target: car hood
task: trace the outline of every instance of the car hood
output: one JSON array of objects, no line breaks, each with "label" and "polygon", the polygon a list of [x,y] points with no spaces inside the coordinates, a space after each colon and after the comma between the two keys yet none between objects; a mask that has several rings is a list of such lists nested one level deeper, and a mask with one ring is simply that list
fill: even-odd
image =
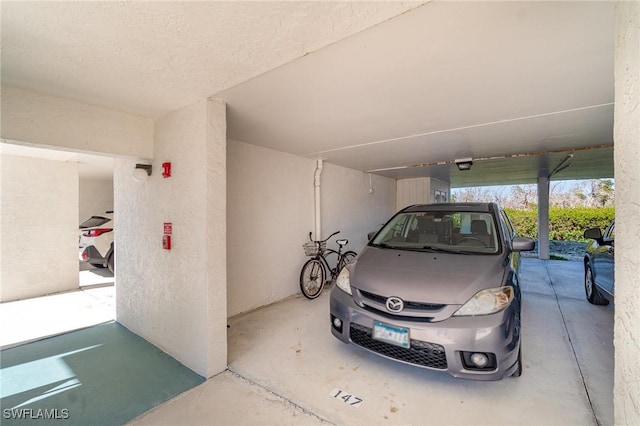
[{"label": "car hood", "polygon": [[372,247],[366,247],[350,269],[350,279],[352,287],[385,297],[396,296],[408,301],[450,305],[455,304],[462,305],[482,289],[501,286],[509,263],[505,261],[505,255],[471,255],[410,251]]}]

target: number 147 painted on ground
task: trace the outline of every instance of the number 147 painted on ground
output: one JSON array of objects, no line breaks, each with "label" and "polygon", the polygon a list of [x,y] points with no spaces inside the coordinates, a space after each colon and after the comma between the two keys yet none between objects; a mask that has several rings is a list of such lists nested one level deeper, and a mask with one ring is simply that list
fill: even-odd
[{"label": "number 147 painted on ground", "polygon": [[363,401],[362,399],[355,396],[342,391],[343,390],[337,389],[332,390],[330,394],[333,398],[340,399],[345,403],[355,407],[359,407]]}]

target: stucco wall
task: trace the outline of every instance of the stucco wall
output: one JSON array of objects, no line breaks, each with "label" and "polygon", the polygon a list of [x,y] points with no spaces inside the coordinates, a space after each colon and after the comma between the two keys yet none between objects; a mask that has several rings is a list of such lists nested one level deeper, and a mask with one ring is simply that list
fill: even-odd
[{"label": "stucco wall", "polygon": [[615,122],[614,126],[616,199],[616,232],[615,293],[616,298],[614,343],[615,347],[614,410],[615,425],[640,425],[640,362],[638,356],[640,352],[640,288],[637,283],[640,272],[640,261],[638,257],[640,250],[640,221],[640,170],[638,166],[640,162],[640,2],[618,2],[616,16],[615,97]]},{"label": "stucco wall", "polygon": [[[314,175],[316,161],[236,141],[229,141],[227,150],[228,272],[228,315],[232,316],[276,301],[299,292],[299,275],[301,266],[306,259],[302,246],[314,225]],[[363,173],[325,163],[321,179],[322,217],[322,233],[326,236],[337,229],[350,241],[348,248],[359,251],[366,241],[366,234],[391,215],[395,207],[395,180],[373,176],[374,194],[369,194],[369,177]]]},{"label": "stucco wall", "polygon": [[[136,161],[116,160],[114,177],[116,222],[116,244],[117,320],[123,325],[159,347],[202,376],[209,377],[226,368],[226,285],[225,192],[226,188],[225,151],[226,134],[225,107],[223,103],[205,100],[160,118],[156,124],[155,155],[152,175],[139,183],[131,177]],[[163,222],[173,223],[172,250],[162,250]],[[162,162],[172,162],[172,178],[162,178]]]},{"label": "stucco wall", "polygon": [[81,223],[92,216],[104,214],[107,210],[113,210],[114,202],[114,192],[113,179],[104,180],[98,179],[81,179],[79,181],[79,222]]},{"label": "stucco wall", "polygon": [[227,141],[227,203],[228,221],[227,225],[228,283],[228,315],[232,316],[279,300],[295,293],[299,289],[297,278],[305,255],[301,246],[309,231],[313,230],[314,219],[313,176],[316,163],[304,158],[235,141]]},{"label": "stucco wall", "polygon": [[367,242],[367,234],[378,229],[380,225],[386,222],[396,211],[396,180],[375,175],[371,175],[371,186],[373,193],[369,193],[369,175],[363,172],[325,163],[322,178],[322,230],[324,237],[337,230],[341,231],[338,238],[348,238],[350,243],[345,248],[359,253]]},{"label": "stucco wall", "polygon": [[0,161],[0,301],[9,301],[76,289],[79,285],[78,272],[78,175],[76,163],[2,155]]},{"label": "stucco wall", "polygon": [[1,104],[2,112],[0,129],[2,138],[41,147],[54,147],[83,152],[93,152],[144,158],[151,158],[153,154],[153,138],[154,124],[153,120],[91,105],[6,85],[1,85]]}]

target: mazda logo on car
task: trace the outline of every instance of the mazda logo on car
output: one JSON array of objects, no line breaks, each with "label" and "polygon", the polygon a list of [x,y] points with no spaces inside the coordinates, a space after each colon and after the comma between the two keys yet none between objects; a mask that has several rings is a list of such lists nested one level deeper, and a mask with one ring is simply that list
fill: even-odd
[{"label": "mazda logo on car", "polygon": [[404,303],[403,300],[397,297],[389,297],[386,301],[385,305],[388,311],[396,313],[402,311],[404,307]]}]

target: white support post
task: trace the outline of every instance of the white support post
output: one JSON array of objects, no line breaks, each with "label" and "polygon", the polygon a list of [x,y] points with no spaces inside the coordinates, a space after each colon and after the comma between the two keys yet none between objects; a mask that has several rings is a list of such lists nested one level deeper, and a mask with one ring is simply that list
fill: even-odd
[{"label": "white support post", "polygon": [[616,236],[615,243],[615,317],[614,334],[615,364],[613,393],[614,411],[613,423],[617,425],[640,424],[640,379],[638,355],[640,351],[640,289],[637,284],[640,273],[640,261],[637,254],[640,250],[640,222],[640,191],[637,186],[640,181],[640,149],[640,69],[640,3],[620,1],[616,5],[615,95],[614,139],[615,143],[614,155]]}]

